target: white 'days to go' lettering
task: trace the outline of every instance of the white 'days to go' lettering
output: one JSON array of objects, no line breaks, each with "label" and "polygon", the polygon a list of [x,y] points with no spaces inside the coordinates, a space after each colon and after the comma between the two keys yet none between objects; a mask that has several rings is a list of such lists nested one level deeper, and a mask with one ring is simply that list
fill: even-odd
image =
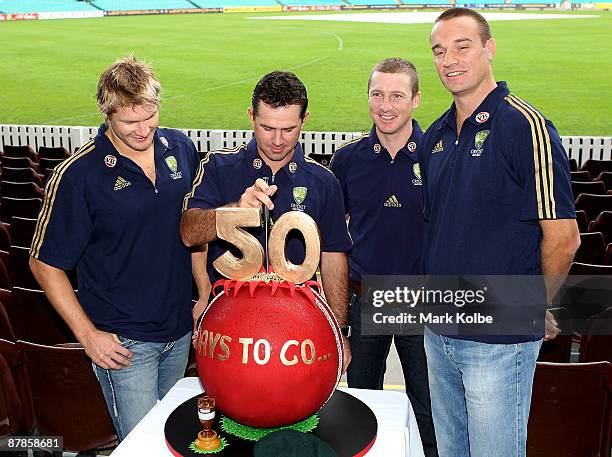
[{"label": "white 'days to go' lettering", "polygon": [[[233,340],[230,336],[202,330],[198,338],[196,351],[204,357],[216,358],[223,362],[229,359],[231,353],[228,345]],[[279,355],[281,363],[286,366],[292,366],[301,362],[307,365],[312,364],[316,359],[316,350],[313,341],[308,338],[301,342],[297,340],[288,340],[282,346]],[[265,339],[239,338],[238,341],[242,346],[242,363],[247,364],[253,362],[258,365],[266,365],[270,360],[272,356],[272,347],[269,341]]]}]

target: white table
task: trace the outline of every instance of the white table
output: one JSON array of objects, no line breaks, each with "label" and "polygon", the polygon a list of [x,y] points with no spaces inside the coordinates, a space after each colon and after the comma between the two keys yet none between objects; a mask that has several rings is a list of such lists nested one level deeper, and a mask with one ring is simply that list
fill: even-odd
[{"label": "white table", "polygon": [[[406,395],[402,392],[344,388],[339,389],[350,394],[367,404],[375,414],[378,422],[378,434],[374,445],[366,456],[370,457],[424,457],[423,450],[414,413]],[[185,401],[204,391],[197,377],[182,378],[169,392],[143,419],[117,448],[112,454],[113,457],[135,457],[145,455],[149,457],[168,457],[172,456],[166,445],[164,435],[164,427],[166,420],[173,410]]]}]

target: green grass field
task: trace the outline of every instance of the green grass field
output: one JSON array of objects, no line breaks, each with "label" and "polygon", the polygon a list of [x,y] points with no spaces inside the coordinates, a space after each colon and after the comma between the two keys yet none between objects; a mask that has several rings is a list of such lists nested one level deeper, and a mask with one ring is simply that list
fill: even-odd
[{"label": "green grass field", "polygon": [[[132,52],[138,57],[151,61],[163,85],[162,124],[178,128],[249,129],[246,113],[252,89],[259,77],[274,69],[291,69],[304,81],[309,91],[311,117],[305,130],[332,131],[361,131],[370,129],[365,86],[370,69],[380,59],[390,56],[401,56],[414,62],[421,72],[422,104],[415,116],[425,127],[447,108],[451,99],[441,85],[434,70],[429,43],[430,24],[409,25],[365,23],[249,20],[250,14],[193,14],[181,15],[114,17],[91,19],[12,22],[0,24],[0,124],[98,125],[102,118],[97,114],[94,96],[97,80],[102,70],[117,58]],[[507,80],[513,93],[533,104],[553,121],[562,135],[612,136],[612,13],[597,11],[594,19],[499,21],[490,23],[499,46],[494,65],[496,78]]]}]

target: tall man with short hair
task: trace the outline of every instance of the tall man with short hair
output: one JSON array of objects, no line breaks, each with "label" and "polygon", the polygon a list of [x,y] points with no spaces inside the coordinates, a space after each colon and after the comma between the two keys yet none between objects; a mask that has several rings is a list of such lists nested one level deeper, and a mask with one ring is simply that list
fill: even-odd
[{"label": "tall man with short hair", "polygon": [[398,352],[404,375],[406,391],[415,412],[426,457],[437,456],[435,435],[432,421],[426,362],[422,336],[393,335],[362,335],[361,330],[361,278],[366,275],[422,275],[423,216],[422,191],[417,152],[421,145],[423,132],[411,115],[420,103],[419,78],[414,64],[399,58],[388,58],[378,63],[372,71],[368,83],[368,102],[370,114],[374,124],[369,134],[343,145],[335,153],[330,167],[341,183],[350,232],[354,245],[349,255],[351,346],[353,358],[347,375],[349,387],[375,389],[382,389],[387,357],[393,340]]},{"label": "tall man with short hair", "polygon": [[[91,359],[119,438],[123,439],[140,420],[184,374],[190,345],[190,335],[193,324],[191,305],[191,253],[180,243],[179,228],[183,197],[188,192],[200,159],[192,141],[179,131],[158,128],[161,86],[149,65],[129,57],[116,62],[103,72],[98,83],[97,98],[99,109],[105,120],[96,137],[56,168],[47,185],[43,207],[40,213],[31,249],[30,267],[52,304],[67,323]],[[196,252],[192,269],[202,298],[207,299],[210,287],[204,270],[202,254]],[[77,299],[65,272],[77,266],[79,295]]]},{"label": "tall man with short hair", "polygon": [[[212,262],[230,248],[229,244],[217,239],[215,209],[224,206],[258,208],[264,205],[269,209],[272,222],[288,211],[303,211],[313,218],[320,230],[322,251],[320,265],[322,283],[326,298],[344,332],[344,371],[351,359],[348,341],[348,272],[346,254],[351,245],[344,218],[344,210],[340,185],[332,173],[305,155],[299,143],[301,129],[309,114],[307,93],[303,84],[293,73],[276,71],[264,76],[256,85],[248,112],[254,131],[254,138],[247,144],[229,150],[211,151],[201,163],[191,191],[186,198],[181,230],[182,241],[188,246],[198,246],[208,242],[208,272],[215,280],[219,275],[213,270]],[[287,238],[286,255],[293,264],[302,264],[305,254],[304,239],[290,232]],[[263,229],[246,229],[258,238],[263,247],[267,235]]]},{"label": "tall man with short hair", "polygon": [[[464,8],[452,8],[442,13],[436,20],[431,33],[431,46],[438,75],[454,100],[449,110],[427,129],[419,154],[424,186],[426,227],[425,273],[431,275],[544,275],[549,301],[555,294],[560,282],[566,275],[579,243],[567,157],[556,129],[539,111],[510,92],[505,82],[496,83],[491,68],[497,48],[487,22],[478,12]],[[441,335],[426,329],[425,336],[433,414],[441,457],[525,456],[529,410],[535,365],[543,335]]]}]

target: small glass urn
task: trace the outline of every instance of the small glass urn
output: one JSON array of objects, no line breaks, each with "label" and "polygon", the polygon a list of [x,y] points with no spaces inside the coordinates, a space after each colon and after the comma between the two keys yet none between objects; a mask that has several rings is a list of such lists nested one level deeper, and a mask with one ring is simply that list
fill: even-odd
[{"label": "small glass urn", "polygon": [[217,433],[212,428],[215,416],[215,398],[205,395],[197,399],[198,417],[203,430],[199,432],[197,437],[194,443],[197,448],[201,450],[211,451],[220,448],[221,442]]}]

